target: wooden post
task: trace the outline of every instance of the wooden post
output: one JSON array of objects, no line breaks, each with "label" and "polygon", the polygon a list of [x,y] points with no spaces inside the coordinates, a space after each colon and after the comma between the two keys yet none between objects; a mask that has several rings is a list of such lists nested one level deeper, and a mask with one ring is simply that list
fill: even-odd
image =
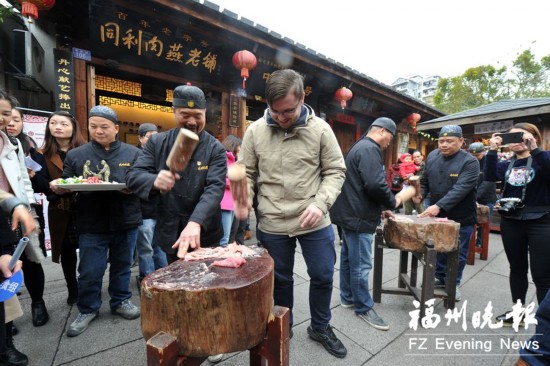
[{"label": "wooden post", "polygon": [[266,364],[270,366],[289,366],[289,325],[290,313],[289,309],[285,307],[275,306],[273,310],[274,315],[274,319],[268,323],[266,337],[260,344],[250,349],[250,366],[261,366]]}]

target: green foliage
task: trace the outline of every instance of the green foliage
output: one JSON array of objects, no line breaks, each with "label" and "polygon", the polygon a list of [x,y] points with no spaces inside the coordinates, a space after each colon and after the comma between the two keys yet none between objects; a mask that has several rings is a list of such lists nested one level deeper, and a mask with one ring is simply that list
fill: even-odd
[{"label": "green foliage", "polygon": [[550,55],[543,57],[540,62],[536,61],[534,56],[530,50],[525,50],[514,61],[510,70],[505,67],[497,68],[487,65],[469,68],[461,75],[453,77],[440,79],[433,101],[435,107],[446,113],[450,114],[492,103],[502,99],[532,98],[550,96]]},{"label": "green foliage", "polygon": [[2,5],[0,5],[0,23],[2,23],[5,18],[13,14],[13,7],[9,7],[9,8]]}]

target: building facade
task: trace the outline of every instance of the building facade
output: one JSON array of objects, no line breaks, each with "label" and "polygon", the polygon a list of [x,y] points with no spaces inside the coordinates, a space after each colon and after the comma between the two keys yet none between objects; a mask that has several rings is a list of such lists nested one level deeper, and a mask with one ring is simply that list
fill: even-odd
[{"label": "building facade", "polygon": [[[415,98],[401,93],[365,75],[279,34],[225,9],[221,12],[217,5],[210,2],[162,0],[135,1],[123,0],[90,0],[80,2],[57,0],[53,9],[39,13],[39,19],[31,23],[19,17],[5,20],[1,27],[1,51],[5,61],[0,66],[3,76],[0,85],[16,95],[23,106],[33,110],[51,111],[60,109],[74,113],[87,137],[87,112],[94,104],[108,105],[116,111],[121,122],[120,139],[130,143],[136,143],[139,124],[147,122],[155,123],[163,131],[174,126],[171,105],[173,88],[188,82],[203,89],[207,98],[207,129],[221,140],[230,133],[242,137],[247,126],[261,116],[266,108],[264,93],[265,83],[271,72],[284,68],[293,68],[304,76],[307,103],[332,126],[344,153],[368,128],[374,119],[385,116],[398,122],[400,149],[422,149],[431,141],[423,139],[407,121],[407,116],[417,113],[425,120],[444,116],[441,112]],[[24,46],[32,59],[37,58],[35,48],[18,40],[15,29],[35,37],[42,63],[43,77],[33,77],[36,70],[17,67],[20,63],[15,55],[18,48]],[[257,63],[244,84],[240,71],[232,62],[233,55],[243,49],[254,53]],[[342,86],[351,89],[353,96],[344,109],[334,95]],[[397,158],[397,143],[394,151],[388,155],[388,164]]]}]

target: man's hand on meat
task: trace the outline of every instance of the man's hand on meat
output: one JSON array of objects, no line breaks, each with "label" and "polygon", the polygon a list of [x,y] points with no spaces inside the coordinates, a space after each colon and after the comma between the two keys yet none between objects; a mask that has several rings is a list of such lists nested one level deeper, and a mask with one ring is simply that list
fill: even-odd
[{"label": "man's hand on meat", "polygon": [[385,210],[383,211],[382,212],[382,219],[389,218],[395,218],[395,216],[392,210]]},{"label": "man's hand on meat", "polygon": [[157,176],[154,182],[153,187],[163,192],[168,192],[174,187],[176,180],[179,180],[180,178],[179,174],[171,172],[167,170],[161,170]]},{"label": "man's hand on meat", "polygon": [[302,214],[299,219],[301,228],[305,228],[312,227],[316,226],[319,222],[323,215],[323,212],[314,204],[310,204]]},{"label": "man's hand on meat", "polygon": [[427,217],[435,217],[439,214],[440,210],[440,209],[436,204],[429,206],[424,212],[416,216],[420,218]]},{"label": "man's hand on meat", "polygon": [[196,249],[200,248],[200,235],[201,229],[200,224],[196,223],[190,220],[181,233],[178,239],[172,247],[172,248],[177,249],[177,258],[184,258],[190,248]]}]

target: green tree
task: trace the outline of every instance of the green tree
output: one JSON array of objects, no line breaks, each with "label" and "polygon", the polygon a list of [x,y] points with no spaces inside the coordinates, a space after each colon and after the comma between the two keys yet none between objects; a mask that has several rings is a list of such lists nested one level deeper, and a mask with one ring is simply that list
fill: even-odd
[{"label": "green tree", "polygon": [[550,60],[550,56],[546,56],[546,61],[542,60],[538,64],[530,50],[526,50],[518,56],[518,57],[513,63],[514,68],[512,72],[513,76],[510,82],[514,90],[513,98],[530,98],[546,96],[550,95],[550,86],[548,78],[548,73],[550,69],[547,66]]},{"label": "green tree", "polygon": [[529,49],[519,54],[509,71],[506,67],[497,68],[488,65],[469,68],[461,75],[453,77],[440,79],[433,101],[435,107],[446,113],[450,114],[477,107],[503,99],[531,98],[536,97],[550,96],[550,55],[543,57],[540,62],[536,61],[534,56]]}]

